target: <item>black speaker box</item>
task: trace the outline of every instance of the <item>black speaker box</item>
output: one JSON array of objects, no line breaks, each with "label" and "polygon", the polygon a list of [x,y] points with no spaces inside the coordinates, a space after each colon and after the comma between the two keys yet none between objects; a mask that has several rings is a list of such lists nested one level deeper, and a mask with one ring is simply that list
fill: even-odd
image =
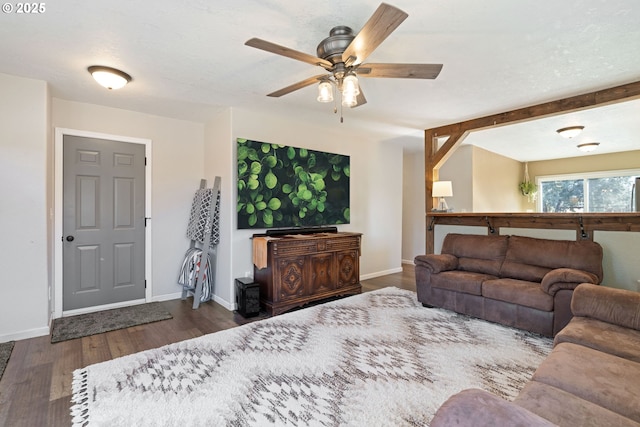
[{"label": "black speaker box", "polygon": [[237,278],[235,281],[235,289],[237,309],[238,313],[245,317],[250,317],[257,316],[260,311],[260,291],[259,284],[254,282],[252,278]]}]

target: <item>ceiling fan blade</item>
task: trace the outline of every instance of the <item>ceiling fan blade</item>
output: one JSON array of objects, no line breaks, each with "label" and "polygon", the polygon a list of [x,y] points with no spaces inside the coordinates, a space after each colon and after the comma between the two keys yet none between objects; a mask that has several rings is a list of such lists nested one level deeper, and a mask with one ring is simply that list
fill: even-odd
[{"label": "ceiling fan blade", "polygon": [[409,15],[405,12],[393,6],[382,3],[374,13],[342,54],[343,62],[348,65],[355,65],[361,63],[392,33]]},{"label": "ceiling fan blade", "polygon": [[404,78],[427,79],[435,79],[439,74],[443,66],[442,64],[400,64],[378,63],[367,63],[357,68],[356,72],[358,76],[366,77],[387,78]]},{"label": "ceiling fan blade", "polygon": [[266,95],[272,97],[279,97],[287,94],[315,83],[326,77],[325,73],[320,75],[314,76],[281,89]]},{"label": "ceiling fan blade", "polygon": [[360,87],[360,91],[356,98],[357,104],[350,108],[355,108],[365,104],[367,103],[367,101],[362,89],[362,87]]},{"label": "ceiling fan blade", "polygon": [[257,38],[251,38],[245,42],[245,45],[294,59],[314,65],[320,66],[326,69],[330,69],[333,65],[329,61],[292,49]]}]

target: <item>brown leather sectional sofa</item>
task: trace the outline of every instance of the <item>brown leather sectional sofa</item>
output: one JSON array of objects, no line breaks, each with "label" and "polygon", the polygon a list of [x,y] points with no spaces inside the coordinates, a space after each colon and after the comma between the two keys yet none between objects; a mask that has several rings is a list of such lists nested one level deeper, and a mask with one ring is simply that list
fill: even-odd
[{"label": "brown leather sectional sofa", "polygon": [[513,402],[509,402],[483,390],[471,389],[463,391],[451,397],[439,408],[431,422],[431,427],[457,426],[462,427],[517,426],[593,426],[640,427],[640,293],[589,284],[581,284],[574,291],[571,306],[574,316],[566,328],[556,335],[553,350],[538,368],[533,376]]},{"label": "brown leather sectional sofa", "polygon": [[581,283],[599,284],[603,278],[602,263],[602,246],[592,241],[575,241],[540,239],[518,236],[503,236],[448,234],[444,239],[441,254],[418,255],[415,259],[415,269],[418,300],[426,306],[443,308],[502,324],[515,327],[548,336],[555,336],[572,318],[570,307],[573,290]]}]

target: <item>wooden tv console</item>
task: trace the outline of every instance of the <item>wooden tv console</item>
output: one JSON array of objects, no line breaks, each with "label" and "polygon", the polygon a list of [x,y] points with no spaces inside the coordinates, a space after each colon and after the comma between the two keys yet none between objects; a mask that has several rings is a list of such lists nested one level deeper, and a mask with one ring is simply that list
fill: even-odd
[{"label": "wooden tv console", "polygon": [[298,235],[288,235],[275,238],[261,235],[254,235],[254,258],[255,256],[255,245],[266,245],[266,268],[259,268],[254,264],[254,281],[260,284],[260,299],[262,307],[271,315],[277,315],[295,307],[301,306],[313,301],[340,295],[357,294],[361,292],[361,285],[359,281],[359,262],[361,243],[361,233],[339,232]]}]

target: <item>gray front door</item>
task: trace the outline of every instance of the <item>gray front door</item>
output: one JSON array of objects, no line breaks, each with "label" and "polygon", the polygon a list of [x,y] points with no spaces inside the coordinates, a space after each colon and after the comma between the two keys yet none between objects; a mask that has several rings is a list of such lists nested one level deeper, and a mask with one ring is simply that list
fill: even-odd
[{"label": "gray front door", "polygon": [[63,140],[63,311],[71,310],[141,299],[145,296],[145,145],[69,135],[64,135]]}]

